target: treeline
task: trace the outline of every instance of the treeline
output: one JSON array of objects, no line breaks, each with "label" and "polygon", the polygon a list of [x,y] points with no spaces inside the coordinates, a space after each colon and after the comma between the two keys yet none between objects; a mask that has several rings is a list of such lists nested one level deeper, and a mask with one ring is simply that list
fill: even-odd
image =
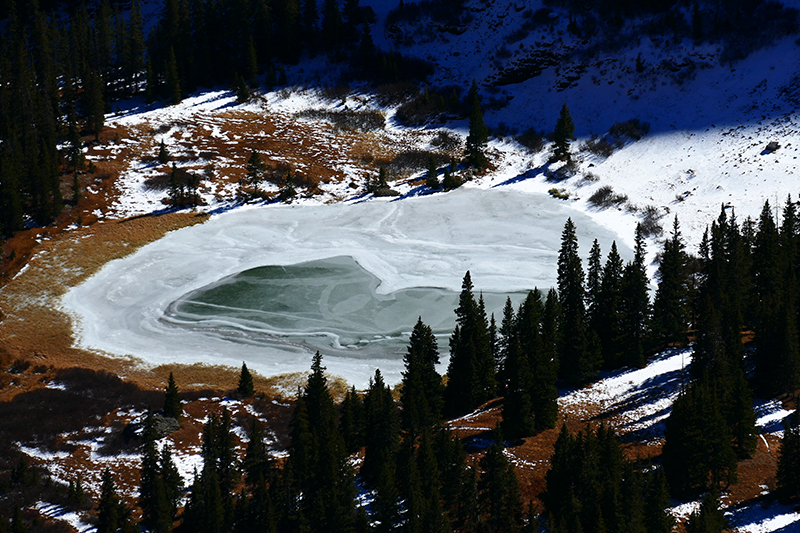
[{"label": "treeline", "polygon": [[83,169],[82,136],[99,134],[104,124],[104,114],[112,111],[112,102],[140,93],[150,101],[161,98],[175,103],[200,86],[228,85],[236,89],[241,98],[247,98],[252,88],[262,81],[268,86],[286,82],[282,64],[298,62],[302,54],[326,54],[349,67],[352,75],[380,83],[427,76],[431,67],[393,52],[383,53],[374,47],[369,30],[375,14],[356,0],[304,0],[210,0],[197,2],[166,0],[155,26],[146,34],[140,0],[124,4],[107,0],[84,2],[48,2],[44,4],[11,0],[1,6],[5,16],[0,34],[0,235],[9,236],[27,224],[48,224],[61,212],[64,202],[60,175]]},{"label": "treeline", "polygon": [[[185,489],[166,445],[159,450],[152,414],[145,424],[138,503],[142,518],[136,523],[129,507],[120,500],[112,473],[105,471],[98,507],[98,533],[127,532],[143,527],[146,531],[229,532],[317,532],[402,531],[425,532],[474,531],[522,531],[526,525],[516,474],[496,442],[478,462],[469,464],[460,440],[443,428],[441,413],[441,378],[433,368],[439,357],[435,339],[429,328],[419,321],[406,354],[401,411],[378,370],[363,397],[352,389],[338,409],[334,403],[319,353],[314,357],[309,377],[298,396],[291,425],[291,442],[287,458],[281,464],[267,452],[263,430],[257,418],[252,420],[246,452],[240,457],[235,450],[231,416],[227,410],[210,414],[203,430],[201,453],[204,463],[185,496],[186,506],[179,511]],[[352,459],[362,450],[360,469]]]}]

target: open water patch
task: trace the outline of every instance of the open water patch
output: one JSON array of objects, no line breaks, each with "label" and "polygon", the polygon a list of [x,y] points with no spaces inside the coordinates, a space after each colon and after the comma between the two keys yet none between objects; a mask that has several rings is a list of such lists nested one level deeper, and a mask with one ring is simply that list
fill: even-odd
[{"label": "open water patch", "polygon": [[[403,357],[410,333],[419,316],[441,337],[448,335],[455,326],[454,310],[458,305],[459,293],[449,289],[433,287],[410,287],[382,294],[377,291],[381,281],[348,255],[289,265],[275,265],[252,268],[189,292],[169,305],[161,320],[166,324],[239,343],[270,346],[292,345],[324,350],[326,354],[365,358],[377,355]],[[525,292],[506,293],[482,292],[488,313],[498,313],[509,296],[517,304],[525,297]]]}]

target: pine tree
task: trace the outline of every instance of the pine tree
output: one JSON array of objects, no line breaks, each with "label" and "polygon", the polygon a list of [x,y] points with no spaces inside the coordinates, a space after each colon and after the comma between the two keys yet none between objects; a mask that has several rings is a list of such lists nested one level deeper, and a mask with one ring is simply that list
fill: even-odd
[{"label": "pine tree", "polygon": [[653,326],[654,334],[662,344],[680,342],[684,340],[687,327],[687,311],[688,275],[686,267],[687,261],[684,244],[680,232],[677,215],[674,220],[671,237],[665,242],[658,273],[659,283],[653,305]]},{"label": "pine tree", "polygon": [[601,262],[602,256],[601,248],[596,238],[593,242],[588,259],[588,266],[586,282],[586,299],[587,321],[590,328],[594,331],[598,332],[598,322],[599,314],[598,310],[600,297],[602,266]]},{"label": "pine tree", "polygon": [[800,499],[800,417],[795,410],[795,413],[786,418],[784,422],[785,429],[781,440],[781,444],[777,475],[777,493],[781,502],[787,503]]},{"label": "pine tree", "polygon": [[295,520],[306,520],[311,531],[345,532],[354,528],[357,519],[354,477],[348,463],[344,441],[338,429],[337,415],[324,373],[321,356],[318,351],[313,358],[310,376],[298,399],[292,425],[292,440],[288,465],[292,476],[291,485],[295,491],[293,497],[297,502],[296,508],[291,511]]},{"label": "pine tree", "polygon": [[340,424],[340,430],[348,453],[355,453],[363,446],[365,426],[363,402],[356,391],[354,386],[347,392],[341,405]]},{"label": "pine tree", "polygon": [[438,180],[438,171],[433,155],[429,156],[427,172],[426,177],[426,186],[433,190],[440,189],[440,184]]},{"label": "pine tree", "polygon": [[380,370],[376,370],[374,378],[370,380],[370,386],[364,399],[365,421],[365,451],[361,474],[368,484],[376,490],[376,519],[380,521],[384,530],[391,530],[399,520],[398,495],[396,489],[396,455],[400,445],[399,432],[399,419],[396,406],[390,390],[384,383]]},{"label": "pine tree", "polygon": [[107,467],[102,474],[101,491],[97,512],[98,518],[97,533],[113,533],[130,531],[129,518],[129,512],[124,504],[120,500],[117,494],[114,480],[110,471]]},{"label": "pine tree", "polygon": [[239,395],[245,398],[253,396],[254,392],[254,384],[252,375],[244,362],[243,363],[238,382],[237,391]]},{"label": "pine tree", "polygon": [[165,415],[176,419],[180,419],[182,412],[182,408],[178,388],[175,382],[172,371],[170,372],[167,386],[165,392],[165,398],[163,411]]},{"label": "pine tree", "polygon": [[506,459],[499,444],[494,443],[481,460],[480,465],[482,471],[479,482],[479,489],[481,505],[489,531],[500,531],[512,533],[521,531],[523,523],[522,516],[522,505],[519,492],[518,483],[513,467]]},{"label": "pine tree", "polygon": [[718,490],[714,486],[712,489],[703,496],[699,511],[696,511],[691,514],[686,524],[686,533],[722,533],[728,526],[728,522],[724,515],[724,511],[720,506]]},{"label": "pine tree", "polygon": [[407,352],[404,358],[405,369],[403,373],[401,395],[400,399],[402,407],[401,418],[403,430],[409,434],[412,440],[422,433],[425,428],[431,428],[441,423],[441,413],[443,405],[443,394],[444,388],[441,381],[441,377],[436,370],[435,365],[439,363],[439,354],[437,341],[430,326],[424,325],[420,316],[412,331]]},{"label": "pine tree", "polygon": [[519,335],[514,335],[509,339],[504,364],[504,369],[507,374],[508,378],[502,409],[502,421],[500,425],[504,437],[512,441],[530,436],[534,433],[534,414],[531,393],[533,380],[527,355],[520,346]]},{"label": "pine tree", "polygon": [[458,415],[468,412],[493,397],[496,390],[496,382],[494,374],[494,362],[492,358],[487,319],[482,305],[475,301],[470,273],[466,272],[462,285],[462,289],[459,299],[459,307],[455,310],[457,325],[450,339],[450,347],[451,357],[447,372],[449,379],[444,394],[445,412],[451,415]]},{"label": "pine tree", "polygon": [[649,280],[646,272],[645,261],[645,242],[641,224],[637,224],[635,236],[635,251],[634,260],[626,265],[623,272],[621,286],[621,310],[623,338],[622,363],[641,368],[646,364],[645,351],[645,343],[649,332],[647,327],[650,313],[650,303],[648,293]]},{"label": "pine tree", "polygon": [[257,196],[259,193],[259,186],[265,178],[266,166],[260,157],[257,151],[253,150],[247,162],[246,167],[245,183],[253,189],[253,194]]},{"label": "pine tree", "polygon": [[553,135],[554,146],[553,149],[553,158],[557,161],[566,161],[570,160],[570,144],[574,137],[575,127],[568,109],[565,102],[561,109],[559,117],[556,123]]},{"label": "pine tree", "polygon": [[670,486],[674,495],[684,495],[716,486],[726,486],[735,482],[737,469],[736,456],[733,446],[733,438],[722,412],[718,394],[715,387],[705,380],[695,383],[674,402],[672,412],[666,423],[665,437],[666,441],[663,450],[663,463]]},{"label": "pine tree", "polygon": [[578,254],[578,245],[575,226],[570,218],[563,229],[558,259],[558,293],[561,310],[560,328],[559,365],[562,377],[574,382],[585,381],[594,375],[599,366],[599,353],[594,353],[589,341],[586,321],[584,275],[581,260]]},{"label": "pine tree", "polygon": [[481,169],[489,163],[485,153],[486,146],[488,142],[488,129],[485,124],[483,118],[477,84],[474,79],[467,98],[471,107],[469,121],[469,132],[466,142],[466,160],[469,165],[476,168]]},{"label": "pine tree", "polygon": [[175,52],[173,47],[170,47],[166,60],[165,71],[167,90],[171,103],[176,104],[182,100],[182,91]]}]

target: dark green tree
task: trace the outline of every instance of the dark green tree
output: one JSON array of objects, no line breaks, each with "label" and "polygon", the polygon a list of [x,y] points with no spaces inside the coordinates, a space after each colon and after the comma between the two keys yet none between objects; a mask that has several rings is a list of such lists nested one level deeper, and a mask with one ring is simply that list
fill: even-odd
[{"label": "dark green tree", "polygon": [[599,353],[591,346],[586,321],[584,275],[582,264],[578,251],[578,243],[574,223],[569,218],[563,229],[558,259],[558,293],[561,310],[560,326],[559,365],[562,377],[573,382],[581,382],[591,378],[599,368]]},{"label": "dark green tree", "polygon": [[459,306],[456,310],[456,327],[450,339],[450,348],[451,356],[447,374],[449,379],[444,392],[445,412],[450,415],[459,415],[468,412],[493,397],[496,391],[496,382],[494,372],[494,363],[491,352],[487,318],[483,307],[474,298],[472,281],[468,271],[462,281],[462,289],[459,299]]},{"label": "dark green tree", "polygon": [[238,382],[237,389],[238,394],[245,398],[251,397],[255,393],[253,378],[245,363],[243,362]]},{"label": "dark green tree", "polygon": [[688,303],[687,298],[689,285],[685,247],[680,231],[677,215],[674,220],[672,235],[665,241],[657,276],[659,281],[653,305],[653,332],[660,343],[667,344],[685,341],[688,317]]},{"label": "dark green tree", "polygon": [[571,116],[565,102],[562,107],[554,129],[553,138],[554,143],[553,150],[553,159],[560,161],[568,161],[570,158],[570,144],[574,137],[575,127]]},{"label": "dark green tree", "polygon": [[488,129],[484,122],[483,115],[480,104],[477,84],[474,79],[468,95],[470,108],[469,127],[469,131],[466,142],[465,154],[467,163],[471,166],[476,168],[481,169],[488,164],[488,160],[485,154],[485,150],[488,142]]},{"label": "dark green tree", "polygon": [[712,487],[710,491],[703,495],[699,510],[692,513],[689,518],[686,524],[686,533],[721,533],[728,528],[728,522],[724,515],[724,511],[721,507],[719,500],[719,495],[717,487]]},{"label": "dark green tree", "polygon": [[260,185],[265,179],[266,166],[257,151],[253,150],[250,155],[245,168],[246,172],[244,183],[248,186],[252,188],[254,195],[258,195]]},{"label": "dark green tree", "polygon": [[695,383],[674,402],[671,414],[666,423],[665,436],[666,441],[663,450],[663,463],[670,487],[674,495],[683,495],[692,494],[712,487],[727,486],[736,481],[737,467],[736,454],[733,447],[733,438],[722,411],[717,390],[713,385],[706,380]]},{"label": "dark green tree", "polygon": [[521,531],[523,523],[522,512],[522,505],[516,475],[513,467],[504,456],[500,445],[496,443],[489,448],[480,462],[481,472],[479,483],[480,500],[485,522],[489,531],[514,533]]},{"label": "dark green tree", "polygon": [[347,393],[341,405],[340,423],[340,431],[344,440],[348,453],[354,453],[361,449],[364,444],[365,420],[364,405],[354,386]]},{"label": "dark green tree", "polygon": [[800,500],[800,416],[795,413],[786,418],[784,422],[785,429],[781,440],[781,444],[777,475],[777,495],[783,503]]},{"label": "dark green tree", "polygon": [[324,372],[321,355],[317,352],[313,359],[310,376],[298,399],[292,423],[292,439],[287,467],[291,473],[290,485],[293,489],[292,499],[295,503],[290,512],[290,518],[293,522],[306,521],[311,531],[347,532],[353,529],[357,521],[357,513],[355,505],[355,486],[353,473],[347,461],[347,454],[344,442],[338,428],[337,415]]},{"label": "dark green tree", "polygon": [[426,186],[434,190],[439,189],[441,185],[440,184],[438,178],[438,169],[434,160],[433,155],[429,156],[427,172],[426,177]]},{"label": "dark green tree", "polygon": [[181,401],[178,388],[175,382],[172,371],[170,372],[167,386],[165,390],[165,398],[163,411],[165,415],[176,419],[180,419],[182,411]]},{"label": "dark green tree", "polygon": [[403,373],[401,394],[400,399],[402,407],[401,417],[402,427],[412,440],[419,436],[425,428],[432,428],[441,422],[444,389],[441,378],[434,366],[439,363],[439,353],[437,341],[430,326],[424,325],[420,316],[412,331],[404,361],[405,369]]},{"label": "dark green tree", "polygon": [[643,232],[641,224],[636,224],[634,260],[626,265],[623,271],[621,286],[621,311],[623,336],[622,349],[622,359],[621,363],[641,368],[646,365],[645,346],[649,333],[648,327],[650,312],[650,302],[648,292],[649,279],[646,272],[645,259],[646,252]]}]

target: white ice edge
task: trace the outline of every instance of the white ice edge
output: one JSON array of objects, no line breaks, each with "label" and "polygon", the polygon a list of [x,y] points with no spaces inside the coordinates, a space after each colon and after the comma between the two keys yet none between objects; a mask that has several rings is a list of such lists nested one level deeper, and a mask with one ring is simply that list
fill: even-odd
[{"label": "white ice edge", "polygon": [[[167,327],[158,321],[169,304],[186,293],[243,270],[264,265],[286,265],[348,254],[382,281],[377,291],[384,294],[403,288],[422,286],[443,287],[458,291],[465,272],[470,269],[476,290],[512,291],[551,287],[555,284],[557,252],[564,223],[571,216],[577,227],[581,250],[586,254],[595,237],[606,252],[615,238],[623,258],[632,256],[620,237],[570,206],[541,194],[507,190],[464,188],[447,194],[399,200],[316,206],[263,206],[223,213],[202,224],[176,231],[125,258],[109,262],[101,271],[62,297],[63,309],[72,316],[79,346],[121,356],[130,354],[152,365],[175,362],[241,365],[242,361],[264,376],[309,369],[311,354],[302,348],[292,352],[255,348]],[[324,361],[329,371],[362,388],[379,367],[388,383],[399,382],[403,359],[396,357],[381,359],[330,357]],[[447,350],[444,338],[439,348]]]}]

